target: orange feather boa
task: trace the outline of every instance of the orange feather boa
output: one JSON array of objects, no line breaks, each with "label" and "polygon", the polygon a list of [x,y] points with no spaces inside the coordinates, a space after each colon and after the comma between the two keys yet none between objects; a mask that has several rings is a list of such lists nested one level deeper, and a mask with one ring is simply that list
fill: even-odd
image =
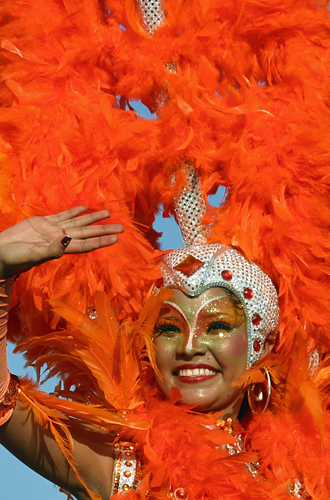
[{"label": "orange feather boa", "polygon": [[[94,306],[96,290],[108,292],[121,318],[135,318],[150,284],[160,273],[154,263],[155,233],[149,230],[160,202],[169,211],[175,193],[186,180],[179,166],[185,158],[192,158],[200,175],[205,195],[213,192],[220,183],[228,188],[226,203],[206,218],[213,223],[211,240],[235,245],[268,272],[278,287],[282,306],[280,344],[284,352],[289,353],[297,331],[305,338],[310,352],[318,342],[323,353],[328,351],[330,314],[328,305],[329,275],[329,164],[330,160],[329,71],[330,27],[327,4],[314,0],[282,0],[274,5],[273,1],[166,0],[166,23],[152,37],[144,32],[133,0],[108,0],[106,4],[88,0],[2,0],[0,8],[1,27],[0,134],[3,154],[1,158],[0,227],[4,227],[26,216],[51,213],[82,202],[94,209],[106,206],[111,211],[113,222],[121,221],[127,229],[117,248],[103,249],[93,254],[49,263],[23,276],[16,288],[21,320],[27,329],[44,333],[57,325],[58,317],[50,317],[49,297],[62,300],[83,310]],[[147,120],[133,112],[130,104],[139,99],[152,109],[159,88],[168,94],[168,102],[158,113],[157,119]],[[176,63],[177,73],[167,72],[166,62]],[[177,174],[176,185],[170,187],[168,179]],[[21,337],[16,328],[15,339]]]},{"label": "orange feather boa", "polygon": [[[31,341],[22,347],[32,349],[37,343],[44,355],[34,362],[37,369],[46,362],[51,373],[61,373],[64,378],[63,389],[57,387],[57,395],[71,399],[65,400],[36,391],[28,381],[22,384],[22,396],[41,423],[50,429],[69,462],[75,467],[67,417],[72,416],[103,429],[117,430],[117,440],[133,441],[143,457],[142,480],[139,491],[127,493],[127,499],[168,499],[176,488],[185,487],[191,499],[283,500],[289,497],[288,491],[296,479],[304,484],[308,497],[317,500],[330,498],[330,478],[328,473],[330,461],[330,419],[329,412],[330,360],[325,360],[313,377],[305,364],[305,347],[298,338],[292,356],[269,355],[243,375],[237,386],[244,388],[250,383],[262,381],[260,368],[266,366],[271,375],[273,387],[270,408],[261,416],[246,415],[234,430],[236,434],[231,435],[215,426],[221,412],[198,414],[190,408],[177,404],[179,397],[174,390],[169,401],[165,400],[155,385],[152,366],[145,358],[145,344],[153,364],[153,348],[150,340],[159,309],[166,296],[150,297],[140,317],[133,323],[118,324],[111,309],[108,296],[97,295],[98,319],[96,323],[83,314],[62,303],[53,304],[57,310],[71,325],[67,331],[54,333]],[[241,434],[245,451],[234,455],[229,455],[224,445],[235,443],[237,434]],[[252,475],[246,463],[260,463],[257,478]],[[98,500],[98,496],[89,491],[92,500]]]}]

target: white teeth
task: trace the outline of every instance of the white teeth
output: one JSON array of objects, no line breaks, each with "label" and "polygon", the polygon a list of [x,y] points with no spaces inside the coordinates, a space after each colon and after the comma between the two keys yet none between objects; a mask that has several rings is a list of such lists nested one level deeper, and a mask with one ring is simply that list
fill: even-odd
[{"label": "white teeth", "polygon": [[205,368],[196,368],[192,369],[183,369],[178,371],[179,378],[180,377],[188,377],[207,376],[212,375],[218,373],[214,370],[212,370]]}]

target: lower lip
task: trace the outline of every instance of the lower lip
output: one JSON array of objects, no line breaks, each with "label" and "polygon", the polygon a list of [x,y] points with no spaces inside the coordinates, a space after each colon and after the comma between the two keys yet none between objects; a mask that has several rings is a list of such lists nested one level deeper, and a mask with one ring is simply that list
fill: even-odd
[{"label": "lower lip", "polygon": [[179,381],[184,383],[191,384],[198,383],[209,380],[217,376],[217,373],[214,374],[206,376],[196,376],[192,377],[186,376],[184,377],[176,376]]}]

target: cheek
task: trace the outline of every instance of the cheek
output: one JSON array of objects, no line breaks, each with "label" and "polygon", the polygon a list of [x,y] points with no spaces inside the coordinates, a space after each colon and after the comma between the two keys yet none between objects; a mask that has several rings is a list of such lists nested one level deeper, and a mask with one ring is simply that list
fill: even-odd
[{"label": "cheek", "polygon": [[176,343],[172,342],[172,339],[165,339],[160,337],[154,340],[155,350],[155,356],[156,364],[163,378],[164,379],[160,379],[155,373],[155,379],[158,385],[165,395],[168,397],[170,393],[170,390],[173,384],[172,380],[173,360],[175,360],[176,352]]},{"label": "cheek", "polygon": [[246,365],[247,353],[247,340],[245,331],[243,332],[235,332],[230,336],[226,338],[221,339],[219,338],[215,338],[208,342],[208,348],[221,364],[230,364],[234,367],[239,361]]},{"label": "cheek", "polygon": [[240,357],[243,356],[247,356],[247,341],[246,334],[245,332],[241,334],[234,335],[229,339],[230,341],[228,344],[228,351],[234,356]]},{"label": "cheek", "polygon": [[177,351],[179,347],[179,343],[181,343],[185,340],[175,337],[171,338],[166,338],[160,336],[154,340],[155,350],[156,363],[161,372],[167,369],[171,369],[171,363],[175,356]]}]

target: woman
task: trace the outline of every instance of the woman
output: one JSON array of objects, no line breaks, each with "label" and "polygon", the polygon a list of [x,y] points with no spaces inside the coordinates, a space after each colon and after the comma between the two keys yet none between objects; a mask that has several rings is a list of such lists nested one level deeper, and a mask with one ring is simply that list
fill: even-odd
[{"label": "woman", "polygon": [[[244,383],[237,387],[237,382],[247,369],[272,351],[278,319],[276,291],[270,279],[254,264],[249,262],[237,251],[219,244],[203,245],[199,243],[169,253],[163,261],[163,297],[151,296],[153,315],[156,379],[163,396],[141,368],[138,378],[143,375],[145,387],[134,386],[136,397],[147,396],[143,406],[134,404],[124,420],[121,411],[104,421],[93,420],[96,426],[86,425],[88,407],[71,408],[82,421],[66,419],[62,414],[61,429],[57,434],[47,423],[59,424],[58,415],[49,414],[44,420],[40,417],[47,406],[39,407],[42,413],[34,413],[27,403],[31,397],[28,387],[24,388],[12,415],[16,395],[10,397],[9,405],[2,413],[1,439],[5,446],[36,471],[69,491],[79,499],[98,498],[107,499],[116,491],[133,495],[140,481],[140,496],[145,495],[147,483],[150,498],[169,495],[178,499],[191,497],[232,498],[274,498],[273,487],[277,486],[276,498],[284,498],[296,491],[296,496],[304,495],[304,488],[296,478],[288,476],[283,484],[278,483],[266,468],[255,459],[258,455],[253,446],[253,434],[238,423],[247,411],[241,407],[246,392]],[[0,237],[3,297],[2,312],[2,351],[4,347],[4,330],[7,317],[9,289],[16,274],[66,253],[78,253],[114,244],[123,228],[119,225],[89,225],[110,215],[105,211],[79,217],[84,211],[83,206],[53,216],[28,219],[3,232]],[[254,384],[249,400],[254,412],[266,411],[271,387],[265,391],[261,384]],[[70,449],[61,443],[61,432],[73,438],[73,462],[70,456]],[[182,458],[193,478],[187,484],[187,473],[182,471]],[[244,451],[244,435],[250,433],[247,444],[254,453]],[[173,436],[161,442],[160,435],[172,429]],[[57,408],[65,413],[66,403],[57,399]],[[156,472],[162,460],[167,473]],[[131,359],[130,366],[134,371],[138,360]],[[186,440],[187,426],[191,427],[192,435]],[[82,342],[86,333],[80,320]],[[135,351],[130,349],[125,354],[131,358]],[[177,442],[177,449],[170,446],[172,439]],[[194,459],[199,470],[192,469]],[[142,471],[139,457],[143,452]],[[167,476],[174,473],[170,484]],[[176,462],[183,453],[179,467]],[[265,484],[267,474],[271,484]],[[83,359],[84,351],[77,349]],[[226,476],[215,476],[222,471]],[[72,329],[67,332],[76,337]],[[3,373],[3,386],[7,379]],[[67,350],[74,350],[72,343]],[[123,382],[117,381],[118,389]],[[103,351],[107,346],[101,342]],[[49,408],[55,408],[51,401]]]}]

